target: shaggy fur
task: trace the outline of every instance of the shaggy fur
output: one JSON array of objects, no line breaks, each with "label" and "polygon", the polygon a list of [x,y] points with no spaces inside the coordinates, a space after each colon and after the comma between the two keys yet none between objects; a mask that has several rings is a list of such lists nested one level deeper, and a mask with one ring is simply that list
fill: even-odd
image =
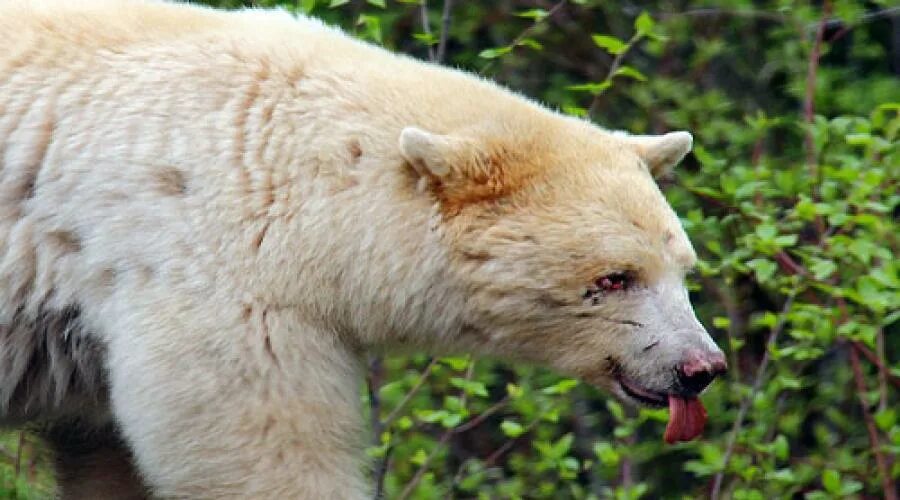
[{"label": "shaggy fur", "polygon": [[[688,351],[718,351],[692,312],[682,280],[695,259],[691,245],[652,178],[679,162],[692,145],[688,133],[642,138],[602,130],[583,121],[564,117],[465,73],[420,63],[359,42],[311,20],[263,10],[228,13],[169,3],[134,0],[0,0],[0,337],[0,418],[7,423],[39,422],[58,449],[63,492],[74,498],[103,484],[132,493],[177,498],[366,498],[358,386],[366,350],[428,349],[435,353],[470,352],[544,364],[622,395],[621,377],[660,393],[681,391],[673,369]],[[626,273],[632,281],[622,292],[597,291],[597,279],[612,273]]]}]

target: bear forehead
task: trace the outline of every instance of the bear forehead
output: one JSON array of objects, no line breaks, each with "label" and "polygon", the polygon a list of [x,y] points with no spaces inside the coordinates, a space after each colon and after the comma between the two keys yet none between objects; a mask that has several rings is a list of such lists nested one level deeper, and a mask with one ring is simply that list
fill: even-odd
[{"label": "bear forehead", "polygon": [[678,219],[639,157],[614,136],[594,133],[578,135],[571,133],[556,140],[549,133],[536,138],[517,137],[507,142],[496,140],[490,154],[490,171],[503,173],[495,177],[474,182],[462,192],[481,193],[485,181],[502,184],[496,200],[481,199],[466,206],[466,224],[473,220],[483,221],[506,216],[522,221],[515,226],[522,232],[533,232],[536,240],[565,250],[569,255],[591,254],[591,247],[598,250],[589,266],[596,268],[621,267],[646,269],[650,274],[661,274],[669,270],[685,271],[697,261],[694,251]]}]

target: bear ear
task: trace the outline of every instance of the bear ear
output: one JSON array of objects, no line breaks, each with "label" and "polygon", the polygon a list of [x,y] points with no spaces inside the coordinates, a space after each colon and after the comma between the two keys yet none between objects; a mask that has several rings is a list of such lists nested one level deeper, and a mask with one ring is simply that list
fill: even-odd
[{"label": "bear ear", "polygon": [[436,134],[428,132],[419,128],[410,126],[403,129],[400,134],[399,145],[401,154],[416,170],[421,175],[429,175],[440,178],[446,177],[454,170],[459,167],[460,163],[465,161],[465,155],[471,152],[472,145],[462,139],[453,136]]},{"label": "bear ear", "polygon": [[692,147],[693,139],[690,133],[683,131],[679,131],[660,135],[637,135],[628,137],[629,142],[634,146],[638,154],[647,164],[654,178],[658,178],[667,173],[685,157]]}]

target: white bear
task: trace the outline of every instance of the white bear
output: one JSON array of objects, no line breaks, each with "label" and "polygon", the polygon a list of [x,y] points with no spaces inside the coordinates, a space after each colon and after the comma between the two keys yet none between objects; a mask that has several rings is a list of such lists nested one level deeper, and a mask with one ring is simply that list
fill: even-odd
[{"label": "white bear", "polygon": [[682,227],[653,180],[689,152],[692,137],[685,131],[647,137],[608,132],[579,119],[562,116],[476,77],[391,54],[308,19],[264,11],[226,13],[188,5],[140,0],[0,1],[0,337],[0,418],[7,426],[38,422],[57,451],[62,494],[69,497],[276,498],[366,498],[359,385],[365,351],[416,348],[438,353],[468,352],[545,365],[637,402],[672,407],[668,440],[689,439],[699,434],[704,414],[696,397],[725,366],[724,357],[694,315],[682,279],[696,257]]}]

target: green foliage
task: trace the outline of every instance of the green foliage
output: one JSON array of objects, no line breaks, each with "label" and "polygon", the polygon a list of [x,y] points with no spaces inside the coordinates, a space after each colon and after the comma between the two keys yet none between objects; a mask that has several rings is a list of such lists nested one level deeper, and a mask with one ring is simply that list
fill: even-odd
[{"label": "green foliage", "polygon": [[[443,62],[483,74],[568,113],[594,119],[601,125],[645,134],[683,128],[695,134],[695,151],[663,186],[700,254],[698,270],[689,283],[699,316],[728,355],[731,371],[703,396],[710,417],[703,440],[668,447],[661,441],[667,411],[626,408],[594,389],[540,369],[462,358],[390,357],[371,374],[379,397],[363,396],[380,428],[368,453],[377,461],[386,460],[385,494],[389,498],[706,498],[719,482],[722,497],[736,499],[881,497],[886,481],[875,460],[880,455],[894,481],[900,478],[898,405],[900,290],[897,216],[900,211],[900,89],[896,48],[890,41],[898,29],[883,12],[889,2],[838,1],[824,26],[820,55],[816,57],[816,36],[824,15],[819,5],[796,0],[705,2],[642,2],[643,13],[624,1],[573,0],[562,4],[518,0],[510,2],[453,2]],[[426,59],[441,45],[442,1],[427,2],[427,28],[421,24],[423,1],[265,0],[253,3],[316,15],[362,38]],[[30,498],[29,484],[0,465],[0,492]],[[227,9],[244,4],[233,0],[205,1]],[[870,442],[870,425],[879,443]]]}]

